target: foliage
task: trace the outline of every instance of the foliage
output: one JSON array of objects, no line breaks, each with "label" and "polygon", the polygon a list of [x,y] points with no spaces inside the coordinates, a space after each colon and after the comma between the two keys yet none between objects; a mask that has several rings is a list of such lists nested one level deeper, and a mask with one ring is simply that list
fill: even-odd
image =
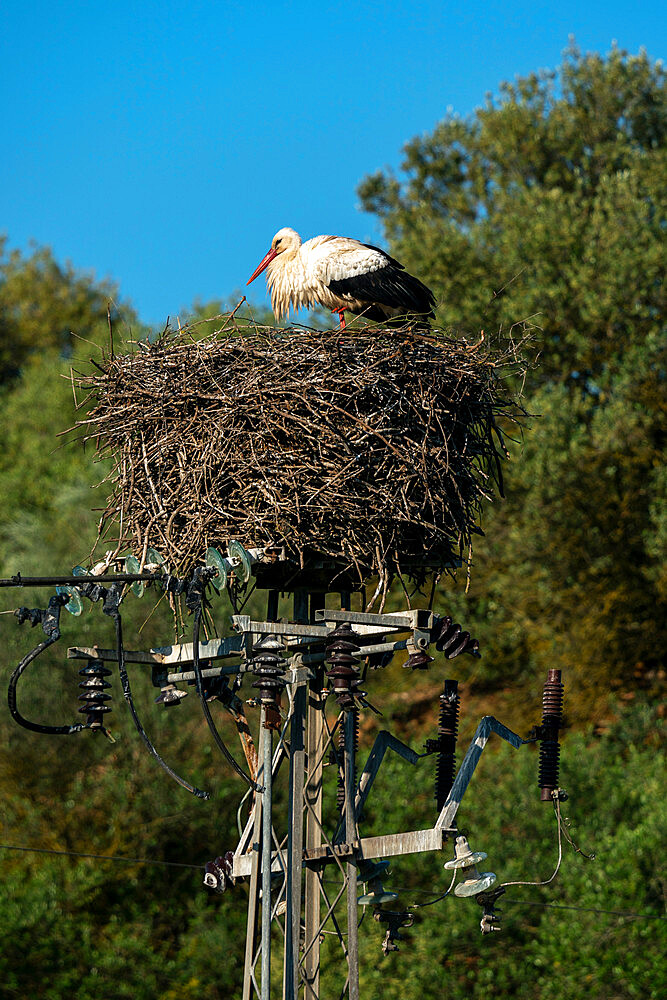
[{"label": "foliage", "polygon": [[[552,886],[544,889],[511,885],[497,905],[502,915],[502,933],[483,938],[479,931],[480,910],[473,902],[452,897],[416,913],[417,920],[400,952],[383,959],[379,953],[381,934],[374,926],[362,928],[362,995],[411,1000],[480,999],[489,995],[534,1000],[556,996],[569,1000],[579,1000],[583,992],[593,1000],[660,996],[664,987],[659,958],[666,939],[663,890],[651,845],[659,843],[660,829],[667,816],[659,789],[664,758],[658,750],[659,713],[642,703],[600,740],[583,733],[563,739],[562,783],[571,797],[562,807],[576,843],[586,852],[595,851],[595,861],[587,861],[565,842],[562,869]],[[479,869],[495,871],[500,881],[548,879],[556,863],[556,836],[551,807],[540,802],[536,786],[537,754],[528,747],[517,751],[504,744],[495,750],[491,740],[459,812],[459,827],[467,832],[473,850],[486,850],[489,859]],[[449,884],[438,860],[420,857],[394,863],[385,887],[402,889],[397,905],[430,900]],[[394,792],[407,765],[391,760],[368,801],[368,823],[379,820],[384,830],[405,828],[405,803]],[[432,807],[426,781],[411,777],[411,829],[428,825]],[[635,919],[605,914],[601,910],[651,914],[655,919]]]},{"label": "foliage", "polygon": [[[108,308],[113,322],[118,320],[117,291],[110,283],[98,284],[91,275],[79,273],[69,264],[61,266],[48,248],[35,248],[27,258],[18,249],[7,253],[5,237],[0,237],[0,386],[18,376],[30,359],[43,352],[68,357],[80,352],[83,342],[88,341],[94,348],[108,338]],[[135,318],[131,313],[128,318],[131,322]]]},{"label": "foliage", "polygon": [[[559,74],[540,73],[507,85],[468,121],[449,117],[430,135],[408,144],[404,178],[378,174],[362,185],[363,204],[380,215],[394,252],[441,293],[440,320],[456,327],[493,330],[540,312],[542,357],[526,384],[526,405],[536,418],[513,450],[506,502],[487,513],[468,595],[451,586],[439,588],[438,610],[450,610],[482,640],[483,660],[447,667],[465,682],[461,745],[480,714],[491,710],[518,731],[539,719],[538,694],[546,666],[563,667],[570,729],[563,738],[562,772],[575,841],[597,854],[589,863],[566,846],[561,874],[550,888],[510,887],[504,900],[502,934],[482,938],[476,904],[452,898],[421,910],[398,955],[381,956],[381,928],[367,916],[361,928],[362,996],[426,1000],[511,996],[521,1000],[631,1000],[664,996],[664,887],[657,875],[665,816],[656,694],[664,672],[665,546],[665,349],[660,256],[665,227],[664,71],[644,55],[582,56],[573,48]],[[237,997],[241,980],[246,897],[243,886],[222,897],[203,895],[200,870],[13,851],[0,848],[0,916],[4,945],[0,959],[0,998],[176,1000]],[[113,746],[90,734],[51,739],[22,731],[0,712],[1,844],[200,865],[235,842],[235,807],[243,790],[220,765],[192,696],[177,709],[159,713],[143,667],[130,668],[139,711],[168,762],[214,794],[209,804],[194,800],[162,774],[140,744],[113,676]],[[87,559],[104,499],[91,488],[106,470],[77,445],[55,437],[76,419],[68,363],[81,367],[108,340],[107,305],[111,288],[56,262],[43,248],[28,256],[4,253],[0,261],[0,469],[0,574],[57,572]],[[534,748],[515,750],[491,740],[459,815],[460,824],[502,880],[548,876],[555,859],[555,830],[549,807],[538,802]],[[109,624],[96,607],[75,620],[63,615],[63,639],[22,683],[18,706],[31,718],[60,723],[75,718],[78,664],[62,659],[66,645],[113,643]],[[420,828],[433,820],[432,769],[428,758],[415,767],[388,758],[368,801],[363,832]],[[416,680],[397,663],[372,677],[371,697],[387,711],[382,722],[420,750],[424,735],[434,735],[433,709],[441,683],[442,662]],[[399,904],[424,901],[446,888],[441,858],[421,856],[395,864],[386,885],[400,889]],[[172,634],[170,615],[162,605],[147,622],[146,603],[127,601],[123,613],[128,642],[149,646]],[[4,654],[2,681],[38,636],[9,616],[0,619]],[[49,593],[0,591],[0,611],[24,603],[43,607]],[[148,335],[125,305],[132,332],[111,315],[121,341]],[[334,977],[341,961],[326,940],[323,959]],[[210,310],[196,304],[189,319]],[[370,743],[362,729],[362,757]]]},{"label": "foliage", "polygon": [[469,598],[450,589],[439,598],[478,631],[486,657],[474,678],[480,687],[533,677],[549,666],[565,667],[578,696],[572,716],[582,719],[603,711],[608,686],[656,685],[664,674],[665,624],[665,502],[666,378],[663,266],[667,166],[664,68],[644,55],[634,56],[615,48],[607,58],[570,49],[559,72],[540,72],[506,85],[469,119],[447,116],[431,134],[406,144],[402,177],[380,173],[366,179],[359,188],[363,206],[379,215],[393,251],[439,292],[438,319],[455,327],[497,329],[531,316],[542,330],[535,343],[541,354],[525,385],[524,406],[534,416],[522,440],[512,448],[512,464],[506,476],[507,502],[488,511],[483,525],[487,537],[476,544]]},{"label": "foliage", "polygon": [[[666,815],[659,782],[664,762],[656,742],[658,713],[641,704],[600,740],[585,734],[566,736],[563,749],[563,781],[572,799],[564,805],[576,843],[597,855],[588,862],[566,845],[561,873],[551,888],[510,887],[502,904],[502,934],[483,939],[478,930],[480,910],[472,901],[450,898],[420,911],[398,954],[381,956],[382,929],[367,916],[360,930],[362,995],[411,1000],[484,998],[492,988],[498,995],[530,1000],[555,996],[578,1000],[584,982],[590,1000],[656,998],[662,994],[658,957],[665,946],[662,888],[655,869]],[[129,997],[139,1000],[191,1000],[203,994],[219,1000],[240,993],[246,894],[240,885],[223,897],[203,896],[200,871],[3,851],[0,907],[5,943],[0,965],[1,997]],[[125,761],[123,748],[102,760],[86,740],[77,777],[58,793],[29,800],[22,786],[9,796],[2,843],[32,843],[74,850],[199,864],[233,839],[233,803],[240,795],[239,785],[209,774],[217,787],[212,806],[198,804],[158,774],[141,749]],[[551,807],[540,803],[536,784],[537,756],[533,749],[495,748],[491,741],[458,817],[476,849],[484,849],[500,880],[547,878],[556,862],[556,839]],[[368,803],[364,831],[424,827],[433,820],[432,769],[426,761],[416,768],[388,757]],[[394,862],[386,887],[399,891],[400,905],[428,901],[447,887],[442,858],[422,856]],[[335,979],[341,963],[335,952],[324,947],[325,973]],[[396,791],[411,784],[411,809]],[[40,785],[56,774],[53,763],[42,770]],[[86,767],[83,760],[92,752],[98,764]],[[276,938],[276,968],[280,967],[280,941]],[[640,914],[635,918],[601,911]],[[183,738],[173,729],[175,746]]]},{"label": "foliage", "polygon": [[492,330],[539,314],[544,330],[544,347],[536,379],[598,378],[625,343],[642,343],[649,332],[658,330],[664,315],[663,244],[667,158],[666,73],[643,53],[635,57],[615,47],[606,59],[597,54],[583,56],[572,46],[559,72],[543,71],[501,86],[498,99],[492,97],[468,120],[450,114],[429,134],[406,144],[402,179],[385,172],[366,178],[359,190],[363,208],[378,215],[394,252],[438,291],[440,321],[458,327]]}]

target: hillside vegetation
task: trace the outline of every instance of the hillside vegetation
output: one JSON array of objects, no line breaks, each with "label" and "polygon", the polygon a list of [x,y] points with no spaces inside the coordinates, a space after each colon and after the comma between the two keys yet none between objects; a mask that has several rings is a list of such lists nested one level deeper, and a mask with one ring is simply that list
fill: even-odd
[{"label": "hillside vegetation", "polygon": [[[440,323],[462,334],[492,336],[524,319],[538,325],[537,357],[523,387],[523,404],[532,416],[505,469],[506,500],[488,509],[475,550],[469,593],[463,579],[440,584],[435,608],[451,613],[480,639],[483,659],[432,664],[429,674],[411,674],[398,663],[372,676],[373,700],[386,711],[379,727],[391,728],[417,749],[435,732],[437,695],[446,672],[462,681],[462,747],[483,713],[491,712],[522,734],[540,718],[540,691],[548,667],[563,669],[568,727],[563,737],[562,772],[573,839],[596,859],[588,861],[566,844],[561,876],[546,890],[518,886],[507,892],[502,933],[481,938],[476,904],[451,898],[419,911],[398,955],[381,956],[381,929],[367,916],[360,930],[363,997],[408,1000],[509,997],[531,1000],[627,1000],[665,996],[664,882],[660,873],[665,822],[662,696],[667,618],[665,463],[667,351],[663,273],[667,178],[665,73],[658,63],[614,49],[607,57],[568,52],[561,70],[517,79],[467,119],[450,116],[407,145],[401,173],[381,172],[361,182],[360,199],[381,220],[390,250],[437,292]],[[221,1000],[240,995],[246,896],[243,886],[220,898],[203,894],[201,869],[76,857],[76,852],[197,866],[235,845],[236,807],[243,790],[212,746],[193,695],[174,711],[158,710],[149,678],[134,673],[134,687],[145,724],[171,766],[214,793],[207,804],[188,796],[155,767],[132,727],[114,676],[113,745],[85,733],[73,738],[46,738],[21,730],[0,712],[0,870],[0,997],[93,1000]],[[84,366],[108,340],[107,303],[119,341],[150,335],[116,290],[56,261],[48,249],[0,256],[0,575],[52,573],[86,560],[95,540],[104,468],[79,444],[56,436],[76,420],[69,368]],[[460,824],[501,879],[546,879],[555,865],[556,843],[550,808],[538,802],[536,751],[489,746],[459,815]],[[21,692],[21,710],[43,722],[64,723],[75,719],[78,675],[62,654],[67,644],[113,644],[109,622],[96,609],[75,620],[65,614],[63,641],[41,659]],[[391,831],[429,826],[434,812],[430,763],[413,770],[393,760],[384,766],[366,810],[369,827]],[[395,863],[387,886],[400,892],[399,905],[427,900],[447,888],[440,857]],[[169,611],[129,599],[124,618],[127,645],[164,644],[174,636]],[[9,616],[2,617],[2,683],[38,636]],[[0,612],[24,604],[43,607],[49,593],[0,591]],[[70,852],[65,855],[10,851],[7,845]],[[323,947],[328,973],[335,977],[338,957]],[[362,728],[362,759],[376,722]],[[219,311],[218,303],[196,308],[198,316]]]}]

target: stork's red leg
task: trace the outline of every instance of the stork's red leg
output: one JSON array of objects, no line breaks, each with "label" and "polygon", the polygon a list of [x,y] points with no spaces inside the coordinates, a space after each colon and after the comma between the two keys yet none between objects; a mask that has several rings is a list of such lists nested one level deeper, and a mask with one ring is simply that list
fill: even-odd
[{"label": "stork's red leg", "polygon": [[345,316],[344,317],[345,309],[343,308],[337,309],[332,310],[332,314],[338,314],[339,318],[340,328],[341,330],[346,329]]}]

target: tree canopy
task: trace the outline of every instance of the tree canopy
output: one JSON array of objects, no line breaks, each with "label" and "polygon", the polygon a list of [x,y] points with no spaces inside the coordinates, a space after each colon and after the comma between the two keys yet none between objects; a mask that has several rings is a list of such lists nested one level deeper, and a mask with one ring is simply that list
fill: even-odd
[{"label": "tree canopy", "polygon": [[534,316],[543,328],[543,350],[537,379],[600,378],[626,347],[638,343],[660,328],[664,315],[664,236],[667,177],[667,99],[665,70],[643,53],[635,57],[615,47],[608,56],[584,55],[572,46],[559,71],[542,71],[506,84],[468,119],[449,114],[430,134],[408,141],[399,177],[387,170],[366,178],[358,188],[363,208],[379,216],[391,248],[439,295],[438,319],[460,329],[495,329]]},{"label": "tree canopy", "polygon": [[[26,362],[38,352],[54,350],[59,356],[70,356],[78,351],[78,345],[83,339],[99,343],[102,336],[107,336],[107,307],[115,320],[118,312],[114,302],[119,294],[111,283],[98,283],[91,274],[79,273],[71,264],[61,265],[47,247],[34,247],[27,257],[20,250],[7,251],[7,238],[0,236],[0,386],[19,375]],[[135,319],[134,314],[128,310],[130,319]]]},{"label": "tree canopy", "polygon": [[667,179],[665,71],[660,64],[615,48],[608,55],[582,54],[572,45],[558,71],[542,71],[506,84],[468,119],[449,114],[431,133],[408,142],[400,173],[379,172],[361,182],[362,207],[378,215],[392,250],[437,291],[439,321],[465,333],[483,328],[490,334],[529,317],[540,327],[535,338],[540,357],[527,374],[525,406],[533,415],[523,442],[513,449],[506,502],[488,514],[473,568],[472,605],[460,601],[461,609],[481,623],[490,647],[484,682],[493,683],[547,666],[562,666],[582,694],[577,711],[585,715],[600,707],[612,687],[656,682],[663,668],[666,534],[664,513],[667,358],[663,273]]}]

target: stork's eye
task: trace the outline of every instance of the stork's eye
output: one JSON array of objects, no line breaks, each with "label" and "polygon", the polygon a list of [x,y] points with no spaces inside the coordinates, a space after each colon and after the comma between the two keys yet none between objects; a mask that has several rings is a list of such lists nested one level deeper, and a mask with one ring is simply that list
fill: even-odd
[{"label": "stork's eye", "polygon": [[283,239],[279,239],[275,241],[274,247],[276,248],[281,244],[282,240]]}]

